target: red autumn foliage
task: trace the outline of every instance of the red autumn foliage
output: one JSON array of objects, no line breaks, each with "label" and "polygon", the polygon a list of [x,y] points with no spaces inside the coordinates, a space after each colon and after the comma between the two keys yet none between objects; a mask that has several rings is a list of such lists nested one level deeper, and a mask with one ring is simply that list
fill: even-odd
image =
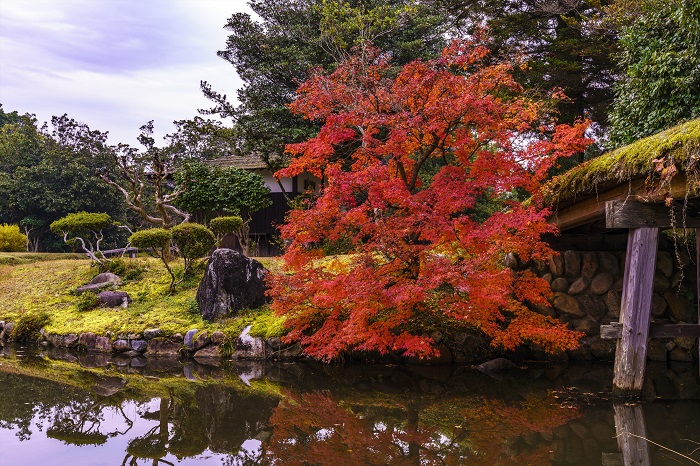
[{"label": "red autumn foliage", "polygon": [[[434,342],[426,335],[426,325],[468,325],[481,330],[498,346],[511,349],[524,342],[533,342],[551,351],[575,347],[579,335],[552,318],[531,311],[524,303],[546,304],[549,286],[529,272],[515,272],[503,266],[504,254],[515,253],[522,261],[545,260],[551,251],[539,238],[555,228],[546,221],[548,211],[538,208],[537,193],[550,168],[561,158],[584,150],[590,142],[583,134],[588,124],[559,125],[543,120],[544,103],[530,100],[512,78],[508,64],[483,65],[487,49],[476,42],[458,41],[444,51],[441,58],[430,61],[415,61],[397,70],[386,55],[368,45],[330,74],[317,73],[299,88],[293,111],[324,123],[317,137],[287,148],[296,157],[279,175],[292,176],[307,171],[325,179],[325,187],[309,209],[292,211],[280,233],[290,244],[285,253],[285,272],[271,278],[272,308],[288,317],[288,341],[300,341],[308,355],[330,361],[348,350],[394,351],[421,356],[435,354]],[[352,255],[335,267],[321,267],[313,262],[324,255],[322,246],[335,243],[350,244]],[[518,202],[527,195],[535,196],[530,203]]]}]

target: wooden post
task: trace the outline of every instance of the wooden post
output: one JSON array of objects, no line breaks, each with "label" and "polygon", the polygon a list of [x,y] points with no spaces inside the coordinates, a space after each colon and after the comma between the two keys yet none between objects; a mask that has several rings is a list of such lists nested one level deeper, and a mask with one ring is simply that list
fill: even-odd
[{"label": "wooden post", "polygon": [[641,404],[631,405],[626,405],[614,404],[614,412],[615,424],[618,447],[622,454],[624,466],[650,466],[650,460],[644,416]]},{"label": "wooden post", "polygon": [[[698,306],[698,324],[700,324],[700,228],[696,228],[696,269],[697,267],[696,282],[697,298]],[[700,336],[698,339],[698,363],[700,367]]]},{"label": "wooden post", "polygon": [[647,341],[649,329],[659,230],[658,228],[631,228],[629,232],[623,284],[620,321],[623,327],[621,337],[618,341],[617,345],[614,370],[613,393],[624,396],[639,396],[643,385],[647,350]]}]

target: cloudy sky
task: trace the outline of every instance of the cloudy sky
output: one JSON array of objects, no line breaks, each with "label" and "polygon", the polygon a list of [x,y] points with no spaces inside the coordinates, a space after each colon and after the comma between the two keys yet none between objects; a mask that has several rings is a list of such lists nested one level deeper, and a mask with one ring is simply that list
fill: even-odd
[{"label": "cloudy sky", "polygon": [[88,124],[92,130],[109,131],[109,143],[123,142],[135,145],[140,126],[153,118],[158,138],[173,130],[172,121],[197,116],[197,109],[210,106],[199,90],[199,80],[206,80],[216,89],[233,99],[240,82],[231,65],[216,56],[216,52],[224,48],[227,34],[223,27],[233,12],[249,11],[244,0],[0,0],[0,102],[6,112],[35,113],[40,122],[51,120],[51,116],[66,113],[70,117]]}]

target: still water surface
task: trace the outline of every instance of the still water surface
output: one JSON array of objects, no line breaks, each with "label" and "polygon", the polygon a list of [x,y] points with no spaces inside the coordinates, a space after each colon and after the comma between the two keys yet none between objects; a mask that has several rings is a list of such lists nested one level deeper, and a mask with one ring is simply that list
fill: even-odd
[{"label": "still water surface", "polygon": [[0,357],[0,465],[285,465],[566,465],[622,465],[626,461],[644,465],[700,465],[700,388],[697,365],[668,363],[650,365],[642,404],[620,403],[609,396],[612,367],[606,364],[528,365],[508,372],[485,374],[471,368],[386,365],[334,366],[301,363],[273,364],[240,363],[222,368],[168,360],[109,360],[103,355],[43,354],[20,348],[4,348]]}]

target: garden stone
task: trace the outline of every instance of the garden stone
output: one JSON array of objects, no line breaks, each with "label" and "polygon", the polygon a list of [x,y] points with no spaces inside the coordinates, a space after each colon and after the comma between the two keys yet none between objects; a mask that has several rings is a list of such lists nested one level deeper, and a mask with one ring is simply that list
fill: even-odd
[{"label": "garden stone", "polygon": [[594,253],[590,252],[586,252],[583,256],[582,263],[581,276],[589,281],[593,277],[598,269],[599,265],[598,256]]},{"label": "garden stone", "polygon": [[12,334],[15,325],[13,322],[9,322],[7,323],[6,323],[3,329],[0,333],[0,340],[9,340]]},{"label": "garden stone", "polygon": [[192,351],[197,351],[205,347],[210,344],[211,340],[208,335],[208,332],[204,331],[199,335],[197,337],[193,342],[192,349]]},{"label": "garden stone", "polygon": [[590,286],[590,291],[597,295],[602,295],[608,292],[612,287],[614,283],[614,279],[612,275],[606,271],[595,276],[592,280]]},{"label": "garden stone", "polygon": [[98,336],[95,338],[94,351],[103,352],[112,352],[112,345],[109,338],[104,336]]},{"label": "garden stone", "polygon": [[193,357],[195,361],[199,362],[203,364],[211,364],[214,362],[220,362],[221,358],[221,354],[218,346],[211,346],[200,349],[194,353]]},{"label": "garden stone", "polygon": [[671,254],[667,251],[657,251],[657,257],[656,266],[657,270],[667,277],[671,277],[673,270],[673,258]]},{"label": "garden stone", "polygon": [[553,280],[553,277],[551,273],[547,273],[541,276],[543,277],[540,277],[548,283],[551,284]]},{"label": "garden stone", "polygon": [[132,301],[131,297],[126,292],[120,291],[104,291],[98,294],[98,296],[101,304],[107,307],[113,308],[116,307],[121,307],[126,308]]},{"label": "garden stone", "polygon": [[273,351],[277,351],[281,349],[285,346],[279,337],[272,337],[267,339],[266,343]]},{"label": "garden stone", "polygon": [[551,273],[556,277],[563,275],[564,271],[564,264],[562,256],[559,254],[554,254],[550,256],[548,262]]},{"label": "garden stone", "polygon": [[303,350],[300,344],[297,343],[291,346],[282,348],[276,351],[273,355],[273,357],[279,359],[284,360],[297,359],[302,358]]},{"label": "garden stone", "polygon": [[670,317],[674,322],[695,323],[697,320],[697,311],[686,298],[671,291],[664,293],[664,298],[668,304]]},{"label": "garden stone", "polygon": [[515,270],[519,269],[520,265],[517,256],[513,253],[507,253],[504,258],[504,263],[505,267]]},{"label": "garden stone", "polygon": [[192,350],[194,345],[194,338],[197,333],[198,333],[198,329],[192,329],[188,331],[187,331],[184,337],[183,344],[188,350]]},{"label": "garden stone", "polygon": [[147,348],[147,341],[143,340],[132,340],[131,343],[131,348],[135,351],[141,353],[145,352]]},{"label": "garden stone", "polygon": [[693,362],[693,358],[691,354],[685,349],[680,347],[676,347],[671,351],[669,353],[667,358],[672,361]]},{"label": "garden stone", "polygon": [[620,293],[614,290],[611,290],[606,293],[605,298],[605,303],[608,310],[613,316],[619,317],[621,306],[621,297]]},{"label": "garden stone", "polygon": [[577,317],[582,317],[586,316],[586,312],[582,310],[580,305],[578,301],[574,298],[564,293],[555,293],[553,304],[554,308],[563,313],[571,315]]},{"label": "garden stone", "polygon": [[654,293],[652,297],[651,315],[656,318],[660,318],[664,315],[668,305],[665,299],[661,295]]},{"label": "garden stone", "polygon": [[552,291],[557,292],[562,292],[566,291],[569,285],[569,283],[567,279],[563,277],[559,277],[559,278],[554,279],[551,284],[551,287]]},{"label": "garden stone", "polygon": [[584,311],[590,316],[597,321],[598,321],[605,316],[607,312],[607,308],[603,299],[597,295],[591,294],[585,294],[578,297],[579,303],[583,311]]},{"label": "garden stone", "polygon": [[130,350],[122,354],[131,358],[142,356],[141,355],[143,354],[141,352],[133,350]]},{"label": "garden stone", "polygon": [[154,338],[148,342],[148,347],[147,354],[150,356],[178,356],[182,346],[180,343],[161,338]]},{"label": "garden stone", "polygon": [[226,336],[223,332],[219,331],[214,331],[216,332],[213,332],[210,338],[211,338],[211,343],[215,344],[213,345],[218,345],[222,344],[225,340]]},{"label": "garden stone", "polygon": [[160,337],[164,335],[164,331],[158,328],[153,328],[155,329],[148,329],[143,332],[143,338],[146,340],[150,340],[156,337]]},{"label": "garden stone", "polygon": [[668,354],[665,343],[658,340],[653,339],[648,343],[647,354],[647,359],[651,361],[666,361],[668,357]]},{"label": "garden stone", "polygon": [[267,349],[264,341],[260,338],[250,336],[249,333],[252,327],[250,324],[243,331],[238,338],[235,351],[233,355],[233,359],[267,359]]},{"label": "garden stone", "polygon": [[477,369],[483,372],[501,371],[513,369],[517,367],[517,365],[510,361],[504,358],[498,358],[486,362],[477,366]]},{"label": "garden stone", "polygon": [[97,336],[91,332],[80,333],[78,346],[84,350],[92,350],[95,348],[95,344]]},{"label": "garden stone", "polygon": [[620,266],[617,258],[612,253],[606,252],[598,252],[599,269],[600,271],[610,273],[614,277],[620,274]]},{"label": "garden stone", "polygon": [[568,290],[568,295],[577,295],[585,291],[588,286],[589,282],[585,277],[580,277],[574,281],[571,285]]},{"label": "garden stone", "polygon": [[131,349],[131,346],[127,340],[122,339],[118,339],[113,342],[112,347],[116,352],[123,352],[127,351]]},{"label": "garden stone", "polygon": [[184,337],[179,333],[174,333],[170,338],[170,340],[175,342],[182,343],[183,343],[184,339]]},{"label": "garden stone", "polygon": [[572,278],[578,277],[581,273],[581,258],[580,254],[576,251],[570,250],[564,251],[564,273],[567,277]]},{"label": "garden stone", "polygon": [[209,261],[203,278],[199,286],[196,298],[202,317],[210,322],[230,312],[236,313],[243,309],[255,309],[270,301],[265,294],[267,288],[265,281],[267,270],[258,262],[230,249],[217,249],[212,255]]},{"label": "garden stone", "polygon": [[80,287],[76,289],[76,294],[80,295],[84,292],[88,291],[97,292],[105,288],[113,286],[118,286],[123,282],[119,276],[109,272],[99,274],[92,279],[89,284]]}]

